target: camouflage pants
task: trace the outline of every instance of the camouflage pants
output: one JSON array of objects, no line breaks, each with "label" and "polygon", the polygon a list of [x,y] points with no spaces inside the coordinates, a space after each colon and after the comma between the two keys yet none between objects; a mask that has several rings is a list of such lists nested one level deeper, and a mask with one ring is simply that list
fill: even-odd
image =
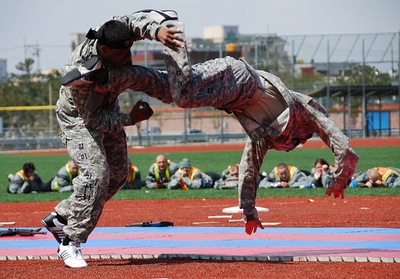
[{"label": "camouflage pants", "polygon": [[74,191],[69,198],[61,201],[56,207],[56,211],[68,221],[68,225],[64,227],[64,232],[71,240],[82,243],[86,242],[89,235],[95,227],[102,213],[105,202],[121,189],[127,180],[128,168],[126,136],[124,130],[117,131],[112,133],[101,133],[81,127],[78,129],[64,131],[61,137],[68,150],[70,157],[76,162],[82,174],[73,180],[73,185]]}]

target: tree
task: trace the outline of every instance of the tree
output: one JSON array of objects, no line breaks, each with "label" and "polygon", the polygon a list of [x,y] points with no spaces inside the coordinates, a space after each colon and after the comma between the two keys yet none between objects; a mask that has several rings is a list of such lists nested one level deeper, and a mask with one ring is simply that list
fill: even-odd
[{"label": "tree", "polygon": [[[363,73],[363,66],[359,64],[352,64],[351,69],[343,72],[337,78],[337,85],[362,85]],[[364,71],[364,85],[391,85],[390,76],[386,73],[381,73],[376,67],[372,66],[366,65]]]},{"label": "tree", "polygon": [[[27,58],[16,65],[16,69],[22,73],[12,73],[7,81],[0,85],[0,107],[25,106],[40,106],[49,104],[49,98],[56,99],[56,95],[58,91],[60,75],[59,71],[52,71],[45,75],[38,72],[34,73],[32,69],[35,62],[32,58]],[[24,111],[10,110],[3,113],[3,125],[10,130],[18,131],[14,134],[20,135],[34,127],[42,130],[48,126],[48,111],[32,111],[28,110]],[[53,96],[48,96],[50,91]]]}]

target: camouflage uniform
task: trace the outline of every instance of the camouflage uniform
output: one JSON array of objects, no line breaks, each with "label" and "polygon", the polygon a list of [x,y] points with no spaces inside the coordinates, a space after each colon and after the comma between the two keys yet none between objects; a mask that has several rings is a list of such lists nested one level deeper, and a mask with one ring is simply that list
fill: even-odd
[{"label": "camouflage uniform", "polygon": [[69,167],[69,163],[68,163],[61,168],[60,168],[55,177],[52,179],[51,184],[51,188],[50,190],[62,192],[73,191],[72,183],[73,179],[79,175],[80,171],[75,175],[72,174],[70,169]]},{"label": "camouflage uniform", "polygon": [[[170,182],[171,177],[179,168],[178,164],[174,162],[170,161],[168,161],[168,165],[164,173],[160,171],[156,163],[154,163],[150,166],[146,179],[146,187],[149,189],[155,189],[156,187],[156,183],[158,182],[168,184],[166,183]],[[167,174],[168,172],[169,176]]]},{"label": "camouflage uniform", "polygon": [[[334,174],[332,182],[326,193],[329,194],[334,193],[335,197],[341,196],[355,170],[358,157],[350,147],[347,138],[328,116],[324,108],[313,99],[305,95],[289,90],[279,78],[267,72],[255,70],[243,60],[238,60],[231,57],[220,58],[193,65],[189,61],[186,48],[180,49],[178,53],[165,46],[164,50],[172,96],[177,105],[184,108],[189,108],[209,106],[234,113],[249,137],[246,143],[241,160],[239,174],[239,197],[240,207],[244,209],[244,216],[258,218],[257,211],[255,207],[259,171],[266,153],[270,149],[289,151],[307,140],[315,133],[325,142],[333,152],[337,169]],[[260,92],[266,95],[269,89],[279,93],[278,97],[283,98],[286,108],[271,122],[267,121],[260,123],[248,116],[247,109],[260,100]],[[170,22],[175,28],[183,30],[181,23]],[[261,114],[269,115],[269,111],[264,110]],[[272,102],[271,107],[276,104]]]},{"label": "camouflage uniform", "polygon": [[[389,167],[375,167],[374,169],[378,170],[378,171],[380,175],[380,180],[386,184],[386,187],[400,187],[400,170],[399,168]],[[363,184],[367,183],[370,179],[368,175],[368,171],[367,171],[357,174],[357,175],[354,180],[357,183]],[[377,187],[378,186],[374,183],[373,182],[373,187]]]},{"label": "camouflage uniform", "polygon": [[[89,102],[93,102],[93,84],[86,84],[68,87],[62,85],[56,107],[56,113],[61,132],[61,138],[67,149],[70,156],[78,165],[81,173],[74,181],[74,191],[70,197],[60,202],[55,208],[58,214],[68,220],[68,224],[64,228],[65,234],[69,236],[71,240],[82,243],[86,242],[89,235],[95,227],[101,215],[104,205],[127,181],[128,165],[126,135],[122,126],[133,125],[130,114],[121,113],[117,98],[124,90],[129,89],[146,92],[151,96],[155,93],[163,102],[171,103],[170,94],[166,74],[139,66],[128,65],[120,68],[109,68],[108,81],[104,86],[107,92],[98,108],[92,112],[86,109]],[[134,40],[155,39],[157,30],[161,25],[152,19],[150,13],[137,13],[130,16],[112,18],[125,22],[134,32]],[[86,39],[72,54],[66,63],[65,71],[79,67],[92,56],[97,55],[97,40]]]},{"label": "camouflage uniform", "polygon": [[43,184],[42,180],[38,173],[34,172],[34,178],[35,176],[33,183],[32,183],[27,179],[23,173],[23,170],[21,170],[15,174],[10,181],[9,185],[7,189],[8,193],[18,194],[29,193],[39,193]]},{"label": "camouflage uniform", "polygon": [[[288,166],[288,171],[290,174],[288,178],[288,181],[285,181],[288,183],[287,187],[292,188],[298,188],[307,184],[308,184],[309,179],[307,175],[295,166]],[[262,188],[268,188],[275,187],[274,185],[282,181],[278,174],[277,167],[274,167],[270,173],[270,174],[259,182],[259,187]]]},{"label": "camouflage uniform", "polygon": [[190,175],[188,177],[184,177],[181,182],[181,170],[179,169],[171,176],[171,180],[169,181],[167,185],[167,189],[171,190],[174,189],[182,189],[186,190],[191,189],[210,188],[213,186],[213,182],[211,177],[200,170],[196,168],[193,168]]}]

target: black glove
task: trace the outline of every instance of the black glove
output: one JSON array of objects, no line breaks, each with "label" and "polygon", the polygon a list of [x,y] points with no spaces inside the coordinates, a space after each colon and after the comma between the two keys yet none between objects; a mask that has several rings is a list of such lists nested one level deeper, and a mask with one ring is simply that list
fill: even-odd
[{"label": "black glove", "polygon": [[152,109],[147,102],[142,102],[144,101],[139,100],[133,107],[130,113],[132,122],[135,124],[144,120],[146,120],[150,118],[153,114],[154,113]]}]

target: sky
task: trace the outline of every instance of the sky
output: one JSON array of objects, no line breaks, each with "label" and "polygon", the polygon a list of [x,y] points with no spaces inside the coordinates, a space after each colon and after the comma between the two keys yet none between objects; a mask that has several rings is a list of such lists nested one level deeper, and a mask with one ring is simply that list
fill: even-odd
[{"label": "sky", "polygon": [[36,58],[38,69],[61,69],[70,53],[69,33],[85,33],[91,28],[97,27],[115,15],[126,15],[142,9],[172,9],[178,12],[180,21],[184,22],[187,38],[202,37],[204,27],[218,25],[238,25],[240,34],[310,35],[323,34],[342,34],[400,32],[400,0],[333,0],[329,1],[321,0],[247,0],[202,0],[198,1],[182,0],[154,0],[150,1],[132,0],[70,0],[66,1],[54,0],[0,0],[0,59],[7,59],[7,72],[17,72],[14,66],[28,57],[32,57],[36,45],[40,49],[39,54]]}]

